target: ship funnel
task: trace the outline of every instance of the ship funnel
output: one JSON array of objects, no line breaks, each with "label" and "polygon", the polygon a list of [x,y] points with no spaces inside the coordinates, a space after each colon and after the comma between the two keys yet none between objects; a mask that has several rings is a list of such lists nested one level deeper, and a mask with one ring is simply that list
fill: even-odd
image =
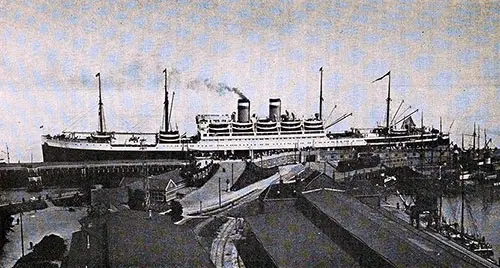
[{"label": "ship funnel", "polygon": [[243,123],[248,123],[250,120],[250,101],[247,99],[239,99],[238,102],[238,106],[237,111],[238,109],[238,116],[237,114],[238,120],[238,122]]},{"label": "ship funnel", "polygon": [[281,100],[278,98],[270,98],[269,101],[269,119],[272,121],[280,121],[281,115]]}]

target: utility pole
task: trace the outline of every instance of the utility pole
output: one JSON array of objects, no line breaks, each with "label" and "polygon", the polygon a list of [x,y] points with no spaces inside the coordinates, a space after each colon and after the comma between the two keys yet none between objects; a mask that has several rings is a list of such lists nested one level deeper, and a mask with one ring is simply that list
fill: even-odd
[{"label": "utility pole", "polygon": [[218,184],[219,188],[218,186],[219,200],[219,207],[221,207],[221,179],[219,176],[218,181],[219,182]]},{"label": "utility pole", "polygon": [[487,145],[487,136],[486,129],[484,129],[484,149],[486,149]]},{"label": "utility pole", "polygon": [[481,134],[480,130],[480,126],[478,123],[478,125],[477,132],[478,130],[477,137],[477,145],[479,151],[480,148],[480,139],[481,135],[479,134]]},{"label": "utility pole", "polygon": [[23,219],[22,214],[23,216],[23,212],[21,209],[20,216],[20,222],[21,238],[21,243],[22,255],[24,258],[24,242],[23,225]]},{"label": "utility pole", "polygon": [[462,150],[464,150],[464,133],[462,133],[461,144]]},{"label": "utility pole", "polygon": [[476,135],[476,126],[474,122],[473,140],[473,150],[475,150]]},{"label": "utility pole", "polygon": [[464,199],[465,197],[464,184],[462,176],[462,169],[460,166],[459,171],[459,177],[461,185],[461,236],[462,240],[464,236]]}]

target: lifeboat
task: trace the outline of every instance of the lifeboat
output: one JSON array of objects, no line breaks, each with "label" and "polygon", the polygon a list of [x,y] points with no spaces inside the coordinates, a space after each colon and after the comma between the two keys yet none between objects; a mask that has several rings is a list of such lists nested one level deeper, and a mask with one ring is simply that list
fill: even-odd
[{"label": "lifeboat", "polygon": [[233,132],[244,132],[253,131],[253,124],[250,122],[245,123],[239,122],[233,122],[232,124]]},{"label": "lifeboat", "polygon": [[324,128],[323,123],[323,121],[319,120],[307,120],[305,121],[304,122],[304,128],[307,130],[320,130]]},{"label": "lifeboat", "polygon": [[300,131],[301,129],[301,121],[282,121],[281,123],[280,121],[281,131]]},{"label": "lifeboat", "polygon": [[257,131],[269,132],[272,131],[277,131],[277,122],[268,120],[258,120],[256,124]]},{"label": "lifeboat", "polygon": [[301,125],[301,121],[297,121],[299,120],[295,121],[281,121],[280,123],[282,127],[299,127]]},{"label": "lifeboat", "polygon": [[229,132],[230,127],[229,123],[225,122],[221,122],[223,123],[210,123],[209,126],[209,132],[214,133],[224,133]]}]

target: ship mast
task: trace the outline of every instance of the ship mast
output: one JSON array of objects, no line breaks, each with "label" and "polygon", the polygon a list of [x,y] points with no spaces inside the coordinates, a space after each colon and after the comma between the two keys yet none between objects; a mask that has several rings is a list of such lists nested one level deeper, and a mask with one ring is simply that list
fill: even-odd
[{"label": "ship mast", "polygon": [[386,125],[388,132],[389,130],[389,120],[390,102],[391,101],[390,94],[390,89],[391,79],[390,70],[388,73],[388,93],[387,102],[386,119]]},{"label": "ship mast", "polygon": [[168,132],[169,130],[169,113],[168,108],[169,104],[168,97],[168,91],[167,87],[168,79],[168,72],[166,68],[165,68],[163,72],[164,74],[165,72],[165,96],[164,107],[164,111],[165,119],[164,117],[165,128],[165,132]]},{"label": "ship mast", "polygon": [[319,108],[319,119],[322,120],[322,101],[323,103],[322,88],[323,72],[323,67],[320,67],[319,72],[320,70],[320,91]]},{"label": "ship mast", "polygon": [[172,117],[173,111],[172,113],[173,108],[175,95],[175,91],[174,91],[172,96],[172,100],[170,104],[170,109],[168,121],[168,125],[172,130],[172,127],[170,125],[171,115]]},{"label": "ship mast", "polygon": [[103,112],[103,106],[101,92],[101,84],[100,73],[98,73],[97,72],[96,77],[98,77],[99,93],[99,101],[98,105],[99,105],[98,111],[99,121],[99,133],[104,133],[105,129],[104,117]]},{"label": "ship mast", "polygon": [[391,100],[390,95],[390,91],[391,75],[391,71],[390,71],[381,77],[373,81],[372,83],[376,82],[381,80],[387,76],[389,77],[388,84],[388,93],[387,102],[386,119],[386,127],[388,132],[389,130],[390,125],[389,122],[390,121],[389,118],[390,102]]}]

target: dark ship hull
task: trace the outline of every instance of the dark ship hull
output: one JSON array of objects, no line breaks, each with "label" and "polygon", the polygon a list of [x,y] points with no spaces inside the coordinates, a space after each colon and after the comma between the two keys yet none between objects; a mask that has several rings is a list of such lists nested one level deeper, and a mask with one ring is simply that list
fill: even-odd
[{"label": "dark ship hull", "polygon": [[130,160],[134,160],[147,159],[151,160],[160,159],[187,159],[188,155],[188,152],[159,151],[151,152],[152,151],[146,152],[140,150],[134,151],[115,150],[111,151],[103,150],[83,150],[53,146],[46,143],[42,144],[43,160],[45,162],[73,162],[96,161]]}]

